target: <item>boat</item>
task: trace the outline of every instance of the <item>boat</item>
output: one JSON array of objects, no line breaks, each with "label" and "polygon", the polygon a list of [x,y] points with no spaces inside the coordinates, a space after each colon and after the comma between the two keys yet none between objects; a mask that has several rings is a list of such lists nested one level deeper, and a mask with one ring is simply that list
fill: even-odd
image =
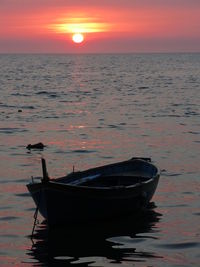
[{"label": "boat", "polygon": [[82,171],[73,172],[63,177],[52,179],[49,178],[47,171],[45,159],[42,158],[42,164],[43,176],[40,181],[33,180],[26,185],[36,205],[36,208],[46,221],[49,226],[70,223],[79,223],[99,220],[103,220],[132,213],[140,210],[146,207],[152,198],[156,190],[160,175],[160,170],[152,163],[150,158],[134,158],[128,160],[97,167]]}]

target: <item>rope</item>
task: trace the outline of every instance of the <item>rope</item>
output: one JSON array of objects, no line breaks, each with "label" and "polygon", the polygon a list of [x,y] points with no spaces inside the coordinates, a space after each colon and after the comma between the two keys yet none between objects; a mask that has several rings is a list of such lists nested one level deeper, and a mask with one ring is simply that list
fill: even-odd
[{"label": "rope", "polygon": [[41,197],[41,191],[40,189],[39,195],[39,199],[38,203],[36,207],[36,210],[35,210],[33,218],[34,218],[34,224],[33,225],[31,237],[33,237],[34,231],[36,226],[39,222],[39,220],[37,219],[39,208],[40,201]]},{"label": "rope", "polygon": [[38,212],[39,209],[37,205],[33,218],[34,218],[34,222],[32,230],[32,232],[31,236],[33,236],[36,225],[40,222],[39,221],[37,218]]}]

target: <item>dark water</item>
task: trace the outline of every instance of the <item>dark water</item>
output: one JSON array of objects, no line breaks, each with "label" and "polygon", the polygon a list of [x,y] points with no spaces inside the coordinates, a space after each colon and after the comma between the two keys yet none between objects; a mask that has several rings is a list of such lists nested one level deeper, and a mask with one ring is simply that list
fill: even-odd
[{"label": "dark water", "polygon": [[[149,266],[200,266],[200,95],[200,54],[152,54],[130,55],[0,55],[0,231],[0,266]],[[41,176],[40,159],[43,155],[47,161],[49,176],[57,177],[72,171],[73,166],[78,170],[128,159],[134,156],[151,157],[156,165],[163,171],[156,193],[148,210],[137,218],[133,216],[100,224],[87,226],[83,225],[48,231],[43,224],[37,226],[33,241],[29,237],[31,233],[35,208],[25,186],[33,176]],[[43,150],[26,150],[26,144],[41,142],[48,146]],[[43,218],[39,217],[41,223]]]}]

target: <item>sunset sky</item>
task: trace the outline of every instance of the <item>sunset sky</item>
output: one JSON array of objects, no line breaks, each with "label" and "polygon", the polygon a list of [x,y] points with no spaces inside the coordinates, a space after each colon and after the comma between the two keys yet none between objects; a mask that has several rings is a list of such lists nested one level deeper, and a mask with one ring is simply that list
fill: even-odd
[{"label": "sunset sky", "polygon": [[[95,53],[124,52],[200,52],[200,0],[97,0],[8,0],[0,0],[0,53]],[[72,39],[74,33],[81,33],[84,40],[80,42],[74,42]]]}]

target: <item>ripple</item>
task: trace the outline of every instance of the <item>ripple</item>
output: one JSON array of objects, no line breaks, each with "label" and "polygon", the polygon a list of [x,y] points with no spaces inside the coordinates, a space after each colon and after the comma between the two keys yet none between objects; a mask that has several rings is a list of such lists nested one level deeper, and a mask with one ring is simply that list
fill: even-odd
[{"label": "ripple", "polygon": [[115,157],[111,156],[100,156],[100,158],[105,159],[113,159]]},{"label": "ripple", "polygon": [[119,126],[110,124],[110,125],[107,126],[110,128],[117,129],[121,128]]},{"label": "ripple", "polygon": [[19,132],[20,133],[27,132],[28,130],[27,129],[17,128],[7,127],[9,128],[5,127],[7,128],[0,128],[0,133],[7,134],[11,134]]},{"label": "ripple", "polygon": [[40,95],[38,96],[43,95],[45,95],[51,98],[61,97],[60,96],[58,93],[59,92],[53,92],[43,91],[45,90],[37,92],[36,91],[35,95]]},{"label": "ripple", "polygon": [[182,243],[174,243],[168,244],[156,245],[156,247],[161,247],[169,249],[186,249],[190,248],[199,247],[200,245],[200,243],[196,242],[184,242]]},{"label": "ripple", "polygon": [[194,135],[199,135],[200,133],[200,132],[190,131],[187,132]]},{"label": "ripple", "polygon": [[3,221],[10,221],[18,219],[18,217],[12,216],[7,216],[3,217],[0,217],[0,220]]},{"label": "ripple", "polygon": [[59,119],[60,117],[56,115],[48,115],[50,116],[45,116],[46,119]]},{"label": "ripple", "polygon": [[198,116],[200,114],[194,111],[188,111],[184,113],[186,114],[185,115],[189,117],[192,116]]},{"label": "ripple", "polygon": [[13,181],[17,182],[15,183],[26,183],[27,181],[27,179],[18,179]]},{"label": "ripple", "polygon": [[30,110],[35,109],[35,107],[31,105],[27,105],[29,106],[20,106],[21,109],[32,109]]},{"label": "ripple", "polygon": [[29,197],[31,195],[28,193],[17,193],[19,194],[15,194],[15,196],[24,197]]},{"label": "ripple", "polygon": [[50,94],[46,91],[40,91],[35,93],[37,95],[46,95]]},{"label": "ripple", "polygon": [[17,106],[15,105],[10,105],[2,103],[0,103],[0,106],[6,108],[17,108]]},{"label": "ripple", "polygon": [[170,208],[175,208],[184,207],[188,207],[188,205],[186,204],[178,204],[174,205],[165,205],[161,206],[164,207],[167,208],[165,207]]},{"label": "ripple", "polygon": [[13,93],[10,95],[17,96],[21,96],[30,97],[30,95],[29,94],[21,93]]},{"label": "ripple", "polygon": [[193,215],[200,216],[200,212],[198,213],[193,213]]},{"label": "ripple", "polygon": [[180,176],[183,174],[179,173],[168,173],[164,172],[163,175],[164,176],[173,177]]},{"label": "ripple", "polygon": [[57,256],[53,258],[56,260],[66,260],[75,259],[73,257],[67,256]]},{"label": "ripple", "polygon": [[148,89],[150,88],[148,86],[142,86],[140,87],[137,88],[141,90]]},{"label": "ripple", "polygon": [[2,237],[7,238],[13,238],[11,239],[15,238],[18,238],[18,236],[14,234],[5,234],[1,235]]},{"label": "ripple", "polygon": [[98,151],[94,150],[72,150],[71,153],[95,153]]},{"label": "ripple", "polygon": [[0,210],[6,210],[11,209],[11,206],[0,206]]},{"label": "ripple", "polygon": [[30,212],[35,211],[35,207],[30,208],[24,209],[27,211],[32,211]]}]

